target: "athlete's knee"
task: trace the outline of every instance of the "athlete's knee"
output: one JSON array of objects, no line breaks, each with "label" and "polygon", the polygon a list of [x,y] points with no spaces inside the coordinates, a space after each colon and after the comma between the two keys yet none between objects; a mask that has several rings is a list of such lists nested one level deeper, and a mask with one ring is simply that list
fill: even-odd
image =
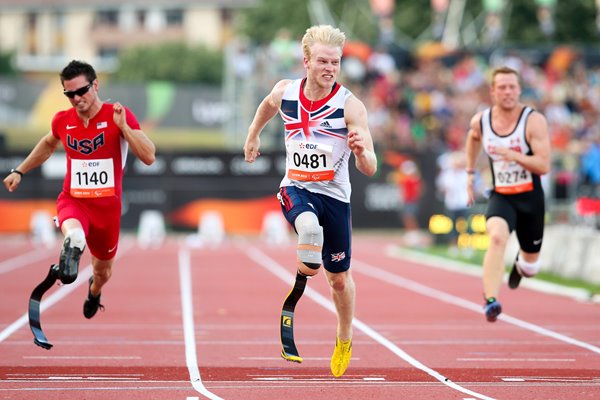
[{"label": "athlete's knee", "polygon": [[70,239],[70,247],[78,247],[81,252],[85,249],[86,243],[85,233],[82,228],[76,227],[78,228],[72,228],[67,230],[65,237]]},{"label": "athlete's knee", "polygon": [[299,264],[299,270],[303,273],[310,276],[315,275],[320,267],[322,258],[321,252],[323,243],[323,229],[319,224],[318,220],[315,214],[311,212],[305,212],[296,217],[295,226],[298,236],[297,257]]},{"label": "athlete's knee", "polygon": [[517,267],[522,276],[528,277],[532,277],[536,275],[540,271],[541,267],[541,262],[539,258],[532,262],[523,260],[523,256],[519,256],[516,262]]},{"label": "athlete's knee", "polygon": [[302,212],[296,219],[294,224],[297,232],[298,232],[298,244],[305,244],[313,246],[322,247],[323,243],[323,229],[320,225],[317,216],[311,212]]},{"label": "athlete's knee", "polygon": [[78,270],[80,258],[86,244],[84,230],[78,227],[67,229],[59,260],[59,272],[58,276],[63,284],[69,284],[75,281],[78,275]]},{"label": "athlete's knee", "polygon": [[496,231],[492,231],[490,232],[489,233],[489,246],[492,247],[501,247],[505,246],[508,240],[509,236],[507,235],[503,232]]},{"label": "athlete's knee", "polygon": [[332,289],[337,292],[344,292],[348,287],[353,287],[354,283],[350,274],[349,271],[340,272],[340,273],[327,273],[329,285]]},{"label": "athlete's knee", "polygon": [[94,279],[98,281],[98,283],[104,283],[110,279],[112,275],[112,267],[114,259],[102,260],[92,255],[91,265],[92,264]]}]

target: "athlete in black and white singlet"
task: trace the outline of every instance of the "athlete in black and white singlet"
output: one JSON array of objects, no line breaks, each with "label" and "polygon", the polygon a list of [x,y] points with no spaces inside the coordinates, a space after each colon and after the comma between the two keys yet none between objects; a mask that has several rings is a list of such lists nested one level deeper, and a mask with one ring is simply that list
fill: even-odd
[{"label": "athlete in black and white singlet", "polygon": [[492,171],[494,191],[500,194],[504,194],[508,195],[528,192],[535,190],[542,190],[540,176],[532,173],[516,162],[502,161],[493,150],[499,147],[509,148],[515,151],[528,155],[532,154],[531,150],[526,138],[526,124],[529,116],[534,110],[529,107],[524,107],[514,130],[507,135],[500,135],[495,132],[491,124],[491,109],[489,108],[482,112],[481,123],[481,128],[483,143],[483,148],[489,158]]}]

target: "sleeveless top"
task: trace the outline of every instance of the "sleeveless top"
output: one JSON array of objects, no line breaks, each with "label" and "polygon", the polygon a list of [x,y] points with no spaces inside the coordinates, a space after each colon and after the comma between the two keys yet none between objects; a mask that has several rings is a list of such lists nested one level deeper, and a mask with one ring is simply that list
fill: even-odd
[{"label": "sleeveless top", "polygon": [[346,99],[353,94],[344,87],[336,83],[327,97],[317,101],[308,100],[303,93],[305,78],[293,81],[285,90],[279,112],[284,124],[284,128],[286,151],[286,173],[281,182],[280,187],[293,185],[313,192],[329,196],[345,203],[350,203],[351,187],[349,178],[348,163],[351,152],[347,144],[347,137],[348,131],[344,117],[344,108]]},{"label": "sleeveless top", "polygon": [[[113,120],[113,104],[103,103],[101,108],[95,116],[88,121],[88,127],[84,126],[74,107],[56,113],[52,121],[52,135],[61,141],[65,150],[67,162],[67,172],[63,182],[63,191],[77,198],[95,199],[115,196],[121,199],[122,189],[123,171],[126,161],[128,149],[128,145],[121,131]],[[140,125],[135,116],[129,109],[125,108],[127,124],[133,129],[140,129]]]},{"label": "sleeveless top", "polygon": [[508,148],[526,155],[533,155],[532,151],[526,138],[526,124],[528,118],[534,110],[529,107],[524,107],[520,115],[515,128],[511,133],[502,136],[498,134],[493,130],[491,122],[491,108],[488,108],[483,111],[480,123],[481,127],[483,148],[489,159],[492,171],[494,191],[501,194],[509,195],[528,192],[541,188],[540,176],[532,173],[516,162],[504,161],[499,158],[494,149],[498,147],[503,147]]}]

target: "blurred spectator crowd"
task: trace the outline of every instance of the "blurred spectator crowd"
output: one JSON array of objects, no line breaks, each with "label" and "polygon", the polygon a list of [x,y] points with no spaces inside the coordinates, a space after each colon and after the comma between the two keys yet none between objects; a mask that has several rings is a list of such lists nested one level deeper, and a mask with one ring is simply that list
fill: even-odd
[{"label": "blurred spectator crowd", "polygon": [[[383,46],[371,48],[361,43],[348,42],[344,50],[341,81],[363,101],[369,111],[369,123],[376,146],[380,151],[394,151],[404,154],[415,154],[432,151],[440,155],[462,150],[470,119],[478,111],[490,105],[489,88],[489,76],[494,67],[505,65],[520,71],[522,88],[522,102],[543,113],[548,121],[553,153],[553,170],[546,180],[550,182],[548,195],[558,201],[570,201],[582,195],[600,198],[600,65],[588,65],[578,50],[568,47],[557,47],[543,57],[529,57],[526,51],[497,51],[490,54],[480,54],[465,51],[449,53],[436,43],[429,43],[410,53],[389,51]],[[256,67],[258,73],[262,72],[264,86],[267,91],[277,79],[303,76],[301,47],[299,43],[292,40],[283,30],[269,47],[258,52]],[[488,164],[482,159],[482,167]]]}]

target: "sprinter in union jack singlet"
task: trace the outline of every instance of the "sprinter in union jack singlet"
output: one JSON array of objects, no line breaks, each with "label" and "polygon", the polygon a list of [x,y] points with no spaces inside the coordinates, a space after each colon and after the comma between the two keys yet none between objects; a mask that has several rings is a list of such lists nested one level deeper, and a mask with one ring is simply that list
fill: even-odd
[{"label": "sprinter in union jack singlet", "polygon": [[363,103],[348,90],[337,82],[345,36],[340,30],[329,26],[315,26],[308,29],[302,40],[306,75],[304,79],[279,81],[260,104],[249,130],[244,149],[246,161],[253,162],[259,154],[261,130],[278,113],[284,122],[283,138],[286,150],[286,172],[281,182],[278,197],[285,217],[298,233],[296,282],[285,303],[282,312],[282,357],[289,361],[301,362],[291,336],[293,309],[303,290],[307,277],[314,276],[322,264],[332,291],[332,297],[338,312],[336,343],[330,365],[332,374],[337,377],[343,375],[351,358],[352,321],[354,313],[355,287],[350,271],[351,249],[351,219],[350,200],[351,188],[347,163],[353,153],[357,170],[368,176],[376,174],[377,162],[367,121],[367,113]]},{"label": "sprinter in union jack singlet", "polygon": [[509,277],[509,287],[516,290],[522,277],[532,277],[541,269],[539,260],[544,228],[544,196],[540,176],[548,172],[550,168],[550,144],[546,121],[543,115],[519,102],[521,90],[517,71],[503,67],[493,71],[491,91],[493,106],[478,113],[472,118],[466,143],[467,169],[469,176],[467,189],[470,203],[474,201],[473,186],[477,156],[483,148],[488,157],[492,173],[493,187],[486,212],[487,226],[490,242],[483,261],[484,311],[488,322],[494,322],[503,309],[497,299],[504,274],[504,255],[510,233],[515,230],[520,247]]}]

